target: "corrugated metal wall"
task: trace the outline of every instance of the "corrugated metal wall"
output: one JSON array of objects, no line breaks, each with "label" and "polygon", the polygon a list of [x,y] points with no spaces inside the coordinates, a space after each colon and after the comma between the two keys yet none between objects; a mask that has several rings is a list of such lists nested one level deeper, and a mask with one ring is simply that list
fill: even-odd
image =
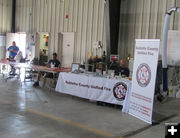
[{"label": "corrugated metal wall", "polygon": [[5,46],[1,47],[0,48],[0,60],[5,58],[5,54],[6,48]]},{"label": "corrugated metal wall", "polygon": [[[163,31],[164,21],[165,14],[171,7],[178,6],[180,7],[180,0],[122,0],[121,5],[120,25],[119,40],[119,47],[118,51],[121,57],[127,57],[129,54],[132,58],[134,55],[135,38],[136,39],[161,39],[162,41],[162,35]],[[171,16],[171,20],[170,22],[169,29],[174,30],[180,30],[180,13],[178,16],[177,12],[175,15],[174,12]]]},{"label": "corrugated metal wall", "polygon": [[0,34],[5,34],[6,32],[10,32],[11,30],[11,26],[12,10],[12,0],[0,0]]},{"label": "corrugated metal wall", "polygon": [[[9,32],[11,31],[12,11],[12,0],[0,0],[0,34],[6,34],[4,33]],[[3,59],[5,56],[5,46],[0,46],[0,59]]]},{"label": "corrugated metal wall", "polygon": [[[103,46],[104,50],[106,46],[105,36],[104,15],[104,0],[17,0],[16,29],[17,32],[29,32],[33,33],[38,32],[50,32],[50,46],[51,48],[49,52],[51,54],[58,51],[58,32],[75,32],[75,49],[74,62],[82,62],[88,59],[87,58],[88,52],[94,52],[93,45],[94,41],[102,41]],[[69,17],[67,20],[65,17],[68,12]]]}]

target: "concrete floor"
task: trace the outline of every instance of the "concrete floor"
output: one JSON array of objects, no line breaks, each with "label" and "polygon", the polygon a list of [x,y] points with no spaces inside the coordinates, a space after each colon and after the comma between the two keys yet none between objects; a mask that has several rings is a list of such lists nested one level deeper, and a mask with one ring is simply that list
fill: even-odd
[{"label": "concrete floor", "polygon": [[31,83],[26,83],[20,86],[17,79],[12,79],[5,82],[0,76],[0,138],[68,138],[97,138],[106,137],[119,138],[123,137],[140,138],[164,138],[165,130],[164,122],[180,122],[180,99],[175,99],[169,98],[168,101],[162,104],[155,101],[155,106],[154,119],[159,121],[161,124],[153,125],[149,125],[140,120],[128,115],[121,112],[121,109],[112,108],[104,106],[98,106],[93,102],[62,94],[54,92],[50,92],[48,89],[33,88]]}]

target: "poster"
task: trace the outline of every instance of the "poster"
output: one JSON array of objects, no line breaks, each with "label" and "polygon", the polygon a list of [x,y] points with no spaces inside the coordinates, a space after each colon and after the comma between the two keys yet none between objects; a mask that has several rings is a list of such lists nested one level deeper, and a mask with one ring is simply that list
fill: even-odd
[{"label": "poster", "polygon": [[130,114],[148,123],[152,124],[152,120],[153,104],[155,85],[158,58],[160,42],[160,40],[148,39],[136,39],[135,53],[134,62],[133,72],[132,83],[132,87],[130,95],[129,108],[129,114]]}]

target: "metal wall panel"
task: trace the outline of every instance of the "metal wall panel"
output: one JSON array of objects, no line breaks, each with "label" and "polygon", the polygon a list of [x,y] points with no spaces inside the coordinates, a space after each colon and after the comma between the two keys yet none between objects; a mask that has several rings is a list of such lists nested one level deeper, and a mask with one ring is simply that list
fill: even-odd
[{"label": "metal wall panel", "polygon": [[[12,0],[0,0],[0,34],[6,34],[6,32],[11,32],[12,16]],[[6,47],[4,46],[0,46],[0,59],[4,59],[6,54]]]},{"label": "metal wall panel", "polygon": [[[39,32],[50,32],[50,40],[49,38],[50,47],[49,51],[50,55],[54,52],[58,52],[59,47],[58,46],[58,32],[75,32],[75,43],[74,62],[81,62],[87,61],[88,52],[94,52],[95,55],[95,49],[93,49],[93,45],[94,41],[102,41],[103,49],[105,49],[106,43],[105,38],[104,15],[104,0],[17,0],[17,6],[16,11],[17,9],[16,26],[17,32],[28,32],[32,33]],[[66,18],[66,14],[68,14],[68,18]]]},{"label": "metal wall panel", "polygon": [[[174,21],[175,19],[174,28],[176,30],[180,30],[180,18],[178,14],[175,14],[175,18]],[[180,1],[178,0],[176,1],[176,5],[180,6]]]},{"label": "metal wall panel", "polygon": [[[50,54],[57,52],[59,48],[58,43],[58,32],[75,32],[75,45],[74,62],[82,62],[87,60],[88,51],[89,52],[97,53],[93,47],[94,41],[102,41],[103,49],[104,51],[106,48],[106,40],[105,35],[106,29],[104,23],[104,0],[17,0],[16,6],[16,32],[27,32],[31,33],[40,32],[50,32]],[[180,0],[121,0],[120,23],[119,42],[118,51],[121,57],[127,57],[129,54],[132,58],[134,54],[134,47],[135,39],[139,38],[158,39],[162,39],[162,35],[164,22],[164,17],[167,10],[172,7],[176,6],[180,7]],[[0,0],[0,32],[1,34],[12,31],[11,30],[12,4],[12,0]],[[169,29],[180,30],[180,15],[172,13],[174,14],[171,17]],[[66,20],[66,14],[70,15]]]},{"label": "metal wall panel", "polygon": [[6,47],[4,46],[2,47],[0,47],[0,60],[4,59],[6,54]]},{"label": "metal wall panel", "polygon": [[87,39],[86,43],[87,41],[86,47],[87,45],[87,51],[92,51],[92,43],[93,45],[92,36],[93,29],[92,31],[93,21],[93,12],[94,11],[90,10],[89,9],[93,9],[93,6],[94,0],[89,0],[88,3],[88,14],[87,17],[88,15],[87,24]]},{"label": "metal wall panel", "polygon": [[149,30],[150,16],[151,11],[150,13],[151,9],[150,11],[151,5],[151,0],[144,0],[143,11],[143,15],[142,19],[143,17],[142,24],[141,37],[146,38],[144,39],[148,39]]},{"label": "metal wall panel", "polygon": [[156,32],[157,26],[156,26],[158,19],[158,13],[159,1],[157,0],[152,0],[151,5],[150,21],[149,28],[149,38],[155,39],[156,37]]},{"label": "metal wall panel", "polygon": [[[131,56],[129,57],[134,57],[134,53],[135,39],[161,39],[162,41],[162,35],[163,31],[164,21],[165,14],[170,8],[175,6],[180,7],[180,1],[178,0],[126,0],[122,0],[121,6],[120,25],[118,51],[121,58],[128,57],[129,54]],[[180,17],[177,13],[173,13],[171,17],[170,22],[169,29],[174,30],[179,30],[180,28]],[[135,5],[133,6],[130,5]]]},{"label": "metal wall panel", "polygon": [[12,13],[12,0],[0,0],[0,34],[5,34],[6,32],[10,32],[11,30]]},{"label": "metal wall panel", "polygon": [[[130,12],[132,11],[128,11],[130,10],[130,5],[132,5],[134,1],[133,0],[130,4],[128,0],[124,0],[126,1],[121,1],[120,17],[120,24],[119,29],[120,29],[119,33],[119,37],[118,52],[120,56],[121,57],[125,57],[127,54],[128,47],[129,45],[128,43],[130,40],[128,37],[129,32],[132,32],[128,30],[130,29],[131,24],[135,24],[135,22],[130,23],[132,22],[128,20],[131,19],[131,16],[136,16],[132,14],[135,14]],[[138,13],[137,15],[139,15]],[[136,5],[136,2],[135,3]]]}]

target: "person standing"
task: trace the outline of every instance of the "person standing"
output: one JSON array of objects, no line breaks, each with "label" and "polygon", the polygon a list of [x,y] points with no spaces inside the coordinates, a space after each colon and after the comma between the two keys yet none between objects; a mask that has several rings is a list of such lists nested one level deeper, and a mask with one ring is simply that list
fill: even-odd
[{"label": "person standing", "polygon": [[20,47],[16,46],[16,42],[14,41],[13,40],[12,44],[13,45],[8,48],[9,54],[9,59],[11,60],[15,59],[14,58],[17,54],[19,50],[19,48]]},{"label": "person standing", "polygon": [[[14,61],[14,59],[17,54],[19,50],[19,48],[20,47],[16,46],[16,42],[14,41],[13,40],[12,44],[13,45],[8,48],[9,54],[9,59],[10,61]],[[17,75],[15,74],[16,70],[14,67],[14,66],[11,65],[11,70],[9,74],[12,75]]]}]

